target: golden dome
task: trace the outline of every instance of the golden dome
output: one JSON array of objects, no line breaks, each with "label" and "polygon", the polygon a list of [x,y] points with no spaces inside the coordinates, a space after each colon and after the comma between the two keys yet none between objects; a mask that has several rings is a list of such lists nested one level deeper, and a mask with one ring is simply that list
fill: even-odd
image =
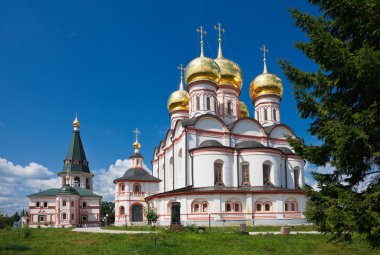
[{"label": "golden dome", "polygon": [[181,89],[172,93],[169,97],[167,103],[167,107],[170,113],[171,112],[175,110],[189,110],[189,96],[188,92],[182,89],[181,91]]},{"label": "golden dome", "polygon": [[240,90],[242,86],[242,73],[240,67],[234,62],[228,59],[222,57],[218,58],[215,59],[216,64],[219,66],[221,74],[221,79],[220,77],[219,84],[222,85],[231,85],[235,87]]},{"label": "golden dome", "polygon": [[133,143],[134,150],[135,149],[140,149],[141,148],[141,144],[137,141]]},{"label": "golden dome", "polygon": [[79,128],[80,126],[80,122],[78,120],[77,115],[75,119],[73,122],[73,127],[75,127]]},{"label": "golden dome", "polygon": [[241,101],[239,101],[240,105],[240,111],[241,115],[240,113],[241,118],[245,117],[249,117],[249,112],[247,107],[245,103]]},{"label": "golden dome", "polygon": [[249,91],[251,99],[253,100],[257,97],[263,95],[276,95],[280,97],[282,97],[283,91],[283,85],[281,80],[277,75],[268,73],[266,65],[266,60],[264,57],[264,69],[263,73],[256,77],[251,83]]},{"label": "golden dome", "polygon": [[203,80],[207,80],[218,83],[221,75],[220,69],[219,67],[213,59],[206,57],[205,57],[201,55],[201,56],[192,60],[187,66],[185,70],[185,80],[187,84],[189,84],[196,81]]}]

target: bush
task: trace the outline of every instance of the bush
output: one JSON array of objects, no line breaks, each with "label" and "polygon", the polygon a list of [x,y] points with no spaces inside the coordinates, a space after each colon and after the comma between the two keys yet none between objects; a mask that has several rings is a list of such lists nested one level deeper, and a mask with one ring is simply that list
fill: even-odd
[{"label": "bush", "polygon": [[24,224],[22,228],[22,234],[23,238],[27,239],[31,237],[31,231],[32,233],[31,229],[28,224]]}]

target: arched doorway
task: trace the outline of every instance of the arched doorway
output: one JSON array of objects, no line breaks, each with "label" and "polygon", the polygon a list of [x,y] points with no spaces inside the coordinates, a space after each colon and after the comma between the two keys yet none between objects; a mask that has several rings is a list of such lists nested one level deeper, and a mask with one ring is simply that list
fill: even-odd
[{"label": "arched doorway", "polygon": [[132,205],[131,212],[132,210],[132,222],[142,222],[143,220],[143,209],[142,205],[138,204],[134,204],[136,205]]}]

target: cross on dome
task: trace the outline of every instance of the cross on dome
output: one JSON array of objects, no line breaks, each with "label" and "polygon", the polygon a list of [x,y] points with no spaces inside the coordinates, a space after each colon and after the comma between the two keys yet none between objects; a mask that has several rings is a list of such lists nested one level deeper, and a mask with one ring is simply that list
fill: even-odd
[{"label": "cross on dome", "polygon": [[138,137],[141,132],[142,131],[137,130],[139,129],[137,128],[133,131],[135,134],[136,138],[136,142],[138,142]]},{"label": "cross on dome", "polygon": [[266,53],[270,52],[269,51],[269,50],[264,44],[260,49],[261,52],[262,50],[263,54],[263,58],[264,66],[263,73],[268,73],[266,62]]},{"label": "cross on dome", "polygon": [[141,132],[140,132],[138,128],[137,128],[134,130],[133,131],[134,134],[135,132],[136,140],[133,144],[134,149],[135,147],[135,152],[139,152],[138,151],[141,147],[141,145],[138,141],[138,137]]},{"label": "cross on dome", "polygon": [[204,51],[203,46],[204,42],[203,39],[204,35],[208,34],[207,33],[204,29],[203,31],[203,26],[200,26],[200,28],[196,29],[196,32],[200,33],[200,37],[201,51],[201,57],[204,57]]},{"label": "cross on dome", "polygon": [[222,54],[222,44],[221,46],[222,39],[222,35],[225,31],[225,29],[221,27],[221,23],[219,21],[218,25],[215,25],[214,28],[216,30],[218,30],[218,41],[219,45],[218,54],[218,58],[222,58],[223,57]]},{"label": "cross on dome", "polygon": [[180,70],[180,86],[179,90],[183,90],[183,72],[185,69],[181,63],[177,68]]}]

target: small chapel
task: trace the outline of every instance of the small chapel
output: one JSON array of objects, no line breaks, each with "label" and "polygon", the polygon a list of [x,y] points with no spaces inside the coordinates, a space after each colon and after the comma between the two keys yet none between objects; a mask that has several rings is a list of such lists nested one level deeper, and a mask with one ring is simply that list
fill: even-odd
[{"label": "small chapel", "polygon": [[[115,180],[115,225],[126,225],[146,221],[143,213],[146,208],[146,201],[152,204],[159,216],[157,225],[171,225],[172,203],[180,204],[180,218],[183,225],[192,224],[205,225],[210,223],[214,225],[227,225],[243,223],[272,225],[306,223],[303,213],[306,207],[306,200],[303,188],[305,184],[304,170],[305,161],[293,151],[288,142],[287,137],[297,138],[295,132],[287,125],[281,122],[280,104],[283,92],[283,84],[278,76],[269,72],[266,61],[267,48],[263,45],[263,71],[250,84],[249,90],[243,92],[243,75],[238,63],[224,57],[222,50],[222,34],[225,32],[220,23],[215,28],[218,33],[218,56],[214,59],[205,56],[203,47],[205,31],[202,26],[197,31],[200,35],[200,56],[190,61],[185,68],[179,67],[181,71],[179,89],[171,94],[167,103],[170,119],[170,126],[165,136],[154,149],[151,175],[142,165],[143,156],[139,153],[140,145],[137,140],[134,145],[134,152],[130,158],[132,167],[125,172],[123,176]],[[240,93],[249,93],[254,109],[253,117],[251,117],[246,104],[239,99]]]},{"label": "small chapel", "polygon": [[30,227],[43,227],[47,226],[54,227],[81,227],[100,226],[100,202],[102,197],[93,192],[93,180],[94,174],[91,173],[80,136],[80,123],[76,117],[73,123],[73,134],[68,152],[63,165],[62,171],[58,173],[61,181],[61,188],[54,188],[38,192],[34,194],[28,195],[29,201],[29,214],[28,219]]}]

